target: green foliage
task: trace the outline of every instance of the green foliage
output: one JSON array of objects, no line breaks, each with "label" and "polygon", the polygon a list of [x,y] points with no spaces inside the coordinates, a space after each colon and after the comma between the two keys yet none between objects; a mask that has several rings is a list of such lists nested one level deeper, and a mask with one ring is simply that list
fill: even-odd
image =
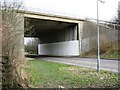
[{"label": "green foliage", "polygon": [[76,66],[74,66],[63,64],[56,63],[45,61],[40,60],[36,59],[32,59],[34,60],[30,60],[30,68],[27,70],[31,73],[31,77],[29,81],[34,87],[45,88],[59,88],[61,86],[67,88],[89,88],[110,87],[115,88],[113,87],[118,87],[118,74],[109,72],[107,71],[103,71],[97,72],[96,70],[92,69],[84,68]]}]

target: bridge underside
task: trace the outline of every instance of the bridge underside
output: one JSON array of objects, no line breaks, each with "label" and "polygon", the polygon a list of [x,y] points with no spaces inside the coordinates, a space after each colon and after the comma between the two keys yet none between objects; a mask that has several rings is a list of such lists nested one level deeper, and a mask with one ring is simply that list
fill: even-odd
[{"label": "bridge underside", "polygon": [[47,20],[41,19],[29,18],[30,22],[30,23],[33,27],[33,37],[38,37],[39,39],[38,50],[38,54],[41,55],[60,56],[78,56],[79,54],[79,50],[78,33],[78,23],[71,23],[59,21]]}]

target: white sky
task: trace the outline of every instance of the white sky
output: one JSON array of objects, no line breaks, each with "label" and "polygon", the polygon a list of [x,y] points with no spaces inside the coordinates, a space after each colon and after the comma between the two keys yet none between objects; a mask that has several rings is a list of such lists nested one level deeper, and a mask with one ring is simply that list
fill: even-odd
[{"label": "white sky", "polygon": [[30,37],[24,37],[24,45],[28,45],[27,44],[32,42],[34,40],[38,38]]},{"label": "white sky", "polygon": [[[96,4],[97,0],[23,0],[23,3],[24,1],[26,7],[33,8],[35,11],[35,9],[38,10],[38,9],[44,11],[51,11],[53,13],[58,12],[59,15],[61,13],[66,15],[66,13],[69,17],[69,15],[76,16],[91,18],[97,19],[96,18]],[[110,20],[115,16],[117,15],[118,3],[119,0],[103,0],[106,2],[104,4],[100,3],[99,4],[99,19],[104,20]]]}]

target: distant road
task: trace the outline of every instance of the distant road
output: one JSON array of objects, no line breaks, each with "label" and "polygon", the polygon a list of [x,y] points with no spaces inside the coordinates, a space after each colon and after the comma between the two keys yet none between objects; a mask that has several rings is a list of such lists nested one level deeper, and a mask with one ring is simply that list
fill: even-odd
[{"label": "distant road", "polygon": [[[72,57],[37,57],[37,58],[48,61],[62,63],[72,65],[80,66],[85,67],[92,68],[96,69],[97,65],[97,59],[87,58]],[[101,59],[100,69],[103,70],[105,70],[113,72],[119,73],[118,67],[119,65],[117,64],[120,64],[120,61],[116,60],[111,60]]]}]

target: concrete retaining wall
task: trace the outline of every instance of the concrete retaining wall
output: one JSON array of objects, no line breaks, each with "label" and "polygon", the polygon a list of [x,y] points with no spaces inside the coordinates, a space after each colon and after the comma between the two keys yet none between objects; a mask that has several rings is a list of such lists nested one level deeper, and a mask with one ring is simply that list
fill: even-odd
[{"label": "concrete retaining wall", "polygon": [[78,56],[79,55],[79,51],[78,40],[73,40],[75,41],[68,41],[53,43],[43,44],[39,44],[38,47],[38,54],[41,55],[45,55],[60,56]]},{"label": "concrete retaining wall", "polygon": [[[83,23],[82,36],[82,53],[84,53],[92,49],[97,47],[97,28],[95,23],[89,22],[85,22]],[[104,25],[100,25],[100,45],[103,45],[107,43],[111,43],[118,40],[118,30],[114,30],[110,28],[109,27]]]}]

